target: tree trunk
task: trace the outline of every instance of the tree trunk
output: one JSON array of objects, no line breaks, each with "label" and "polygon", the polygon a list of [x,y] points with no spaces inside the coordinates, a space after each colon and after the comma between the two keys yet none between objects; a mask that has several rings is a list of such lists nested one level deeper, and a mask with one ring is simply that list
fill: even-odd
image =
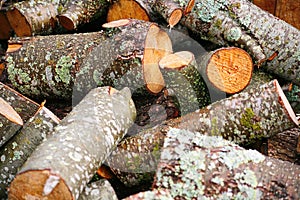
[{"label": "tree trunk", "polygon": [[299,185],[300,179],[300,167],[291,163],[282,161],[264,156],[255,150],[246,150],[231,142],[225,140],[219,137],[206,136],[199,133],[176,129],[171,129],[168,133],[165,140],[161,157],[155,179],[154,188],[160,190],[168,190],[169,194],[174,198],[199,198],[222,199],[226,198],[257,199],[300,199]]},{"label": "tree trunk", "polygon": [[9,140],[5,145],[1,147],[0,152],[1,157],[0,162],[0,173],[2,177],[0,184],[0,195],[1,199],[7,199],[7,192],[6,190],[10,183],[13,179],[17,172],[40,143],[46,139],[53,129],[59,122],[59,119],[45,107],[41,107],[34,116],[30,118],[20,131]]},{"label": "tree trunk", "polygon": [[[227,0],[220,2],[216,2],[212,3],[208,0],[203,1],[197,1],[191,13],[183,17],[181,21],[181,24],[187,27],[192,31],[196,33],[202,38],[213,42],[223,46],[228,45],[236,45],[244,48],[255,58],[256,64],[267,59],[276,52],[279,54],[271,61],[266,62],[263,67],[270,72],[275,74],[285,79],[300,85],[300,68],[298,67],[300,63],[299,56],[299,43],[300,31],[285,22],[262,10],[248,1],[246,0]],[[187,1],[180,1],[184,8],[187,4]]]},{"label": "tree trunk", "polygon": [[[160,152],[161,146],[164,140],[166,133],[172,128],[186,129],[195,132],[199,132],[205,135],[219,136],[239,144],[243,144],[250,143],[263,137],[270,137],[285,130],[292,128],[297,127],[298,122],[277,81],[274,80],[259,87],[251,89],[247,92],[240,93],[214,103],[204,108],[178,118],[165,121],[159,125],[152,128],[144,130],[138,134],[125,139],[118,146],[118,147],[107,160],[107,164],[115,171],[119,174],[123,171],[126,173],[134,173],[139,174],[155,170]],[[138,184],[142,179],[136,179],[136,176],[131,175],[122,179],[131,184]]]},{"label": "tree trunk", "polygon": [[[21,118],[23,122],[23,124],[26,123],[29,118],[33,116],[36,111],[38,110],[39,106],[38,104],[20,94],[7,86],[0,82],[0,98],[1,98],[8,103],[11,107]],[[0,147],[12,137],[22,126],[22,124],[18,124],[10,120],[6,117],[0,114]],[[1,104],[2,108],[5,106]]]},{"label": "tree trunk", "polygon": [[94,18],[98,18],[104,15],[105,14],[109,4],[109,1],[102,1],[82,0],[78,0],[74,1],[70,0],[64,6],[63,10],[59,16],[58,16],[60,24],[65,28],[68,30],[72,30],[76,29],[81,25],[89,22]]},{"label": "tree trunk", "polygon": [[128,88],[118,91],[110,87],[94,88],[71,112],[68,116],[64,118],[54,131],[52,136],[38,147],[19,171],[9,188],[9,199],[16,199],[39,198],[58,199],[77,199],[85,186],[95,173],[100,166],[122,138],[134,121],[136,113],[134,105],[131,99],[131,94]]}]

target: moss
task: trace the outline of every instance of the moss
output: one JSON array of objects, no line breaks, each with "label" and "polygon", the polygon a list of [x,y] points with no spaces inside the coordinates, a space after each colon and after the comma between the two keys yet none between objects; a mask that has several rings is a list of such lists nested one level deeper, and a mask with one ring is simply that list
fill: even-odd
[{"label": "moss", "polygon": [[244,113],[243,113],[241,118],[240,121],[241,125],[242,125],[250,129],[250,130],[257,131],[261,130],[261,126],[260,126],[259,122],[255,122],[255,118],[257,117],[251,108],[246,108]]}]

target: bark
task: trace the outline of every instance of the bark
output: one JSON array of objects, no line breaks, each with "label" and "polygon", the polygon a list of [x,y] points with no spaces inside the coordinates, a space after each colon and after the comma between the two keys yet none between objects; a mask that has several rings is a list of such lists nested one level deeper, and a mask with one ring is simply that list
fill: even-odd
[{"label": "bark", "polygon": [[[24,38],[16,38],[10,41],[8,52],[6,57],[8,78],[14,87],[23,94],[35,99],[42,98],[71,99],[72,95],[72,89],[77,72],[78,72],[93,48],[96,48],[99,43],[105,39],[104,33],[98,32],[92,33],[70,34],[62,35],[40,36],[33,37],[28,39]],[[19,44],[21,48],[10,52],[10,47],[14,44]]]},{"label": "bark", "polygon": [[13,4],[10,9],[7,13],[7,17],[12,27],[15,32],[19,37],[23,36],[42,35],[48,34],[52,33],[54,28],[55,28],[57,19],[56,18],[59,12],[58,12],[60,4],[61,3],[57,0],[42,1],[24,1],[17,3]]},{"label": "bark", "polygon": [[72,30],[76,29],[81,25],[89,22],[94,18],[98,18],[104,15],[105,14],[109,4],[109,1],[103,0],[96,1],[88,0],[77,0],[75,1],[68,1],[64,6],[63,10],[59,16],[58,15],[59,21],[59,22],[62,26],[68,30]]},{"label": "bark", "polygon": [[22,167],[10,185],[8,194],[10,199],[42,198],[55,199],[77,199],[87,183],[92,177],[100,166],[122,138],[134,121],[136,113],[134,105],[131,99],[131,94],[128,88],[125,88],[121,91],[115,91],[110,87],[94,88],[71,112],[68,116],[64,118],[56,128],[51,137],[40,145],[28,159]]},{"label": "bark", "polygon": [[242,49],[235,47],[227,47],[225,48],[220,48],[205,54],[201,56],[199,68],[205,78],[206,82],[209,82],[212,87],[226,93],[231,94],[237,93],[241,91],[248,85],[250,81],[252,76],[253,66],[252,59],[248,53]]},{"label": "bark", "polygon": [[7,193],[6,189],[15,176],[18,170],[20,169],[27,159],[41,142],[46,140],[49,135],[55,126],[59,123],[59,119],[45,107],[41,107],[34,116],[30,118],[20,131],[9,140],[5,145],[1,147],[0,152],[1,157],[0,164],[0,173],[1,177],[0,186],[0,195],[1,199],[7,199]]},{"label": "bark", "polygon": [[225,140],[219,137],[211,136],[206,136],[196,132],[190,132],[185,130],[171,129],[168,133],[164,143],[163,149],[160,162],[158,166],[154,188],[159,189],[167,189],[172,197],[185,199],[200,198],[222,199],[226,198],[230,199],[234,198],[251,199],[300,199],[299,187],[300,177],[300,166],[290,163],[267,157],[254,150],[246,150],[231,142]]},{"label": "bark", "polygon": [[[7,86],[0,82],[0,97],[10,105],[22,119],[23,123],[27,123],[25,122],[38,110],[39,106],[38,104],[20,94]],[[22,125],[16,123],[8,119],[4,116],[0,114],[0,147],[12,137],[22,126]]]},{"label": "bark", "polygon": [[[182,18],[181,23],[192,31],[198,34],[200,38],[216,43],[223,46],[230,45],[236,45],[242,47],[250,53],[254,57],[256,64],[268,58],[273,54],[278,51],[278,56],[271,61],[266,62],[263,67],[268,71],[273,73],[285,79],[300,85],[300,68],[298,67],[300,62],[299,55],[299,43],[300,31],[285,22],[262,10],[247,0],[230,0],[214,2],[209,0],[195,2],[196,3],[191,13]],[[187,1],[181,1],[178,3],[186,7]]]},{"label": "bark", "polygon": [[[164,140],[166,133],[172,128],[186,129],[195,132],[199,132],[204,135],[221,136],[226,139],[239,144],[246,144],[264,137],[268,138],[285,130],[296,127],[298,123],[296,118],[277,81],[274,80],[270,82],[248,91],[240,93],[214,103],[202,109],[175,119],[167,120],[153,128],[144,130],[138,134],[127,138],[121,142],[116,150],[112,152],[111,156],[107,159],[107,163],[112,169],[127,173],[138,173],[150,172],[155,170],[158,158],[160,154],[161,146]],[[131,184],[137,184],[142,180],[132,176],[128,177],[122,177],[123,180],[130,179],[125,181]],[[290,109],[290,113],[286,112]]]},{"label": "bark", "polygon": [[79,199],[80,200],[118,200],[114,190],[108,181],[104,179],[101,179],[101,180],[94,182],[91,183],[87,185],[82,193],[80,194]]}]

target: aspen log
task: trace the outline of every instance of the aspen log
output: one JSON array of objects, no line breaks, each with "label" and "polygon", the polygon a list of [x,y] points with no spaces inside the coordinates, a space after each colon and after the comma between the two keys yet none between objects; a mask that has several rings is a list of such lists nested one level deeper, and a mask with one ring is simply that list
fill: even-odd
[{"label": "aspen log", "polygon": [[59,6],[61,6],[59,1],[55,0],[42,1],[38,0],[39,1],[24,1],[13,4],[7,12],[7,17],[10,24],[17,36],[21,37],[24,36],[40,35],[44,35],[52,33],[56,25],[57,21],[56,17],[58,14]]},{"label": "aspen log", "polygon": [[77,0],[75,1],[67,1],[66,5],[64,5],[63,10],[58,16],[59,22],[62,26],[68,30],[72,30],[76,29],[81,25],[89,22],[93,19],[98,18],[104,15],[105,14],[109,4],[109,1],[103,1],[81,0]]},{"label": "aspen log", "polygon": [[[263,137],[270,137],[285,130],[297,127],[298,123],[297,119],[277,81],[278,80],[274,80],[259,87],[251,89],[247,92],[242,92],[225,99],[215,102],[204,108],[175,119],[167,120],[156,126],[150,129],[143,130],[139,134],[127,138],[120,143],[117,148],[106,161],[113,171],[119,172],[143,174],[145,172],[150,172],[155,170],[162,145],[166,134],[170,128],[175,128],[184,129],[195,132],[199,132],[205,135],[220,136],[226,139],[234,142],[238,144],[245,144]],[[131,178],[125,181],[131,184],[138,184],[141,180],[131,175],[130,177],[122,177],[123,180]]]},{"label": "aspen log", "polygon": [[[255,63],[259,64],[267,59],[277,52],[279,54],[272,60],[266,62],[263,66],[266,70],[280,77],[300,85],[299,51],[299,41],[300,34],[299,30],[259,8],[247,0],[227,0],[219,2],[213,2],[209,0],[203,1],[197,1],[192,12],[181,19],[181,24],[187,27],[202,38],[223,46],[228,45],[236,45],[245,49],[253,56]],[[186,6],[189,1],[172,2]],[[286,35],[287,31],[290,34]]]},{"label": "aspen log", "polygon": [[267,157],[254,150],[246,150],[231,142],[215,136],[209,136],[196,132],[190,132],[185,130],[171,129],[167,134],[164,144],[160,162],[159,162],[154,185],[156,189],[168,190],[172,198],[201,198],[222,199],[226,198],[259,199],[300,199],[299,187],[300,175],[300,167],[291,163]]},{"label": "aspen log", "polygon": [[0,152],[0,173],[1,177],[0,186],[0,195],[1,199],[7,199],[7,192],[6,190],[10,183],[13,179],[17,172],[40,143],[50,136],[47,134],[51,134],[54,127],[59,123],[59,119],[50,111],[42,105],[34,116],[30,118],[20,131],[15,135],[6,143],[1,147]]},{"label": "aspen log", "polygon": [[50,137],[37,148],[22,167],[11,184],[8,191],[9,199],[45,198],[52,199],[77,199],[86,185],[106,158],[116,146],[126,133],[128,128],[131,126],[135,118],[136,113],[134,105],[131,99],[131,93],[128,88],[118,91],[110,87],[102,87],[91,90],[83,100],[73,109],[69,115],[64,118],[54,131],[52,136]]},{"label": "aspen log", "polygon": [[[27,122],[29,118],[33,116],[36,111],[38,110],[39,106],[38,104],[27,98],[4,84],[0,82],[0,100],[1,98],[0,106],[1,104],[0,113],[0,147],[6,142],[14,135],[16,134],[18,130],[22,127],[23,124]],[[17,115],[17,118],[13,117]]]}]

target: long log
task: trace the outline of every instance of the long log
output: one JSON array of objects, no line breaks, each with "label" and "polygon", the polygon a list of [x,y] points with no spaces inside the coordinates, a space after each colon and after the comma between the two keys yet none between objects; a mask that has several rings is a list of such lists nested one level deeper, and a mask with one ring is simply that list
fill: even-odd
[{"label": "long log", "polygon": [[7,199],[7,188],[17,173],[17,172],[40,143],[47,139],[47,138],[52,132],[55,126],[59,123],[59,119],[50,111],[42,106],[33,117],[31,117],[18,133],[11,138],[7,143],[1,147],[0,152],[1,157],[0,160],[0,173],[1,177],[0,186],[0,199]]},{"label": "long log", "polygon": [[234,198],[249,199],[300,199],[299,185],[300,177],[300,166],[290,163],[267,157],[254,150],[246,150],[231,142],[219,137],[202,135],[201,133],[191,132],[185,130],[171,129],[168,133],[165,140],[162,153],[155,179],[154,188],[168,191],[172,198],[187,198],[191,199],[196,198],[224,199],[225,197],[230,199]]},{"label": "long log", "polygon": [[[298,127],[298,121],[276,79],[274,80],[259,87],[253,88],[248,91],[233,95],[229,98],[218,101],[204,108],[175,119],[167,120],[152,128],[144,130],[138,134],[127,138],[121,142],[116,150],[112,152],[111,156],[107,160],[107,164],[118,174],[122,174],[119,172],[131,173],[141,174],[155,171],[162,144],[166,133],[172,128],[186,129],[195,132],[199,132],[205,135],[221,136],[226,139],[234,142],[238,144],[245,144],[264,137],[268,138],[287,129]],[[122,179],[131,184],[138,184],[141,180],[131,175]]]},{"label": "long log", "polygon": [[102,87],[91,90],[87,95],[71,112],[68,116],[64,118],[54,131],[52,137],[50,137],[37,148],[22,167],[11,184],[8,191],[9,199],[45,198],[52,199],[77,199],[84,188],[97,170],[120,140],[124,137],[128,129],[133,123],[136,113],[134,105],[131,99],[131,94],[128,88],[118,91],[110,87]]},{"label": "long log", "polygon": [[[12,137],[22,126],[22,125],[28,121],[30,117],[32,117],[37,110],[38,110],[39,106],[37,103],[27,98],[6,85],[0,82],[0,98],[5,102],[13,109],[16,114],[20,116],[22,123],[17,123],[14,121],[10,120],[2,114],[2,116],[0,112],[0,147]],[[5,108],[3,104],[0,110],[1,110]]]},{"label": "long log", "polygon": [[[259,64],[267,59],[277,52],[279,54],[272,60],[266,62],[263,66],[266,70],[280,77],[300,85],[300,68],[298,67],[300,62],[299,55],[299,41],[300,34],[299,30],[259,8],[247,0],[229,0],[214,2],[207,0],[196,2],[194,8],[190,14],[184,16],[181,21],[181,24],[187,27],[201,38],[218,44],[223,46],[228,45],[235,45],[243,48],[251,54],[255,60],[255,63]],[[189,1],[172,1],[182,7],[186,7]]]}]

